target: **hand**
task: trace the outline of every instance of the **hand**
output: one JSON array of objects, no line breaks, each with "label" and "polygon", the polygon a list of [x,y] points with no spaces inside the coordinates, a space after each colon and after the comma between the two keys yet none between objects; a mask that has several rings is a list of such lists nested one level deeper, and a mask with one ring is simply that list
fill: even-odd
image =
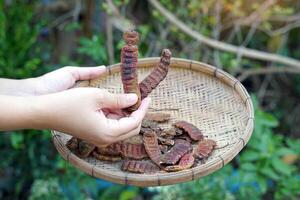
[{"label": "hand", "polygon": [[48,94],[62,91],[70,88],[74,86],[75,82],[81,80],[89,80],[97,77],[104,73],[106,71],[106,67],[105,66],[93,67],[73,67],[67,66],[69,67],[64,67],[39,77],[33,79],[34,83],[36,86],[35,94],[38,95]]},{"label": "hand", "polygon": [[31,97],[38,99],[33,104],[37,114],[33,119],[40,120],[33,123],[34,124],[39,124],[39,128],[47,128],[63,132],[88,141],[98,146],[100,146],[123,140],[139,133],[142,121],[147,111],[150,102],[149,98],[144,99],[139,109],[134,112],[129,116],[126,117],[121,111],[121,109],[134,105],[137,101],[137,96],[134,94],[112,94],[105,90],[96,88],[75,88],[66,91],[48,95],[44,95],[36,97]]}]

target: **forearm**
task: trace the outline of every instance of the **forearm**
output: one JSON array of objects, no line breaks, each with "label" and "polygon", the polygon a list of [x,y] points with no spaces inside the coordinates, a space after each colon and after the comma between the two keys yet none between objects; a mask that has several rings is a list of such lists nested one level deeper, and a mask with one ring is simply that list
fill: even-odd
[{"label": "forearm", "polygon": [[44,118],[43,113],[41,113],[40,108],[38,101],[38,97],[19,97],[14,96],[0,95],[0,108],[1,112],[0,119],[0,131],[16,130],[23,129],[40,129],[47,128]]},{"label": "forearm", "polygon": [[0,78],[0,95],[4,95],[21,96],[30,96],[35,95],[37,91],[36,90],[35,78],[23,79],[19,80],[11,79]]}]

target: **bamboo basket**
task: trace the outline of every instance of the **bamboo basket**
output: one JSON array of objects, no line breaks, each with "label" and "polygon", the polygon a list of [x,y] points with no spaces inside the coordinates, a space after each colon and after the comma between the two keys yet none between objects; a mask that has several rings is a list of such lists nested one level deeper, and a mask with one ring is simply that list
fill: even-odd
[{"label": "bamboo basket", "polygon": [[[176,58],[172,58],[169,72],[166,78],[151,94],[152,102],[149,110],[153,111],[170,113],[172,118],[168,124],[163,124],[162,127],[169,127],[174,121],[181,120],[185,120],[194,124],[203,131],[204,135],[216,141],[218,146],[224,148],[216,149],[206,162],[206,163],[183,171],[167,173],[168,172],[159,172],[155,174],[138,174],[121,171],[121,162],[114,163],[106,161],[99,161],[92,157],[81,159],[71,152],[65,145],[70,136],[64,133],[52,131],[54,145],[62,157],[76,167],[90,175],[95,177],[116,183],[129,185],[142,186],[157,186],[174,184],[194,180],[200,177],[205,176],[223,167],[235,157],[247,143],[251,136],[253,130],[254,120],[254,115],[253,106],[249,95],[246,90],[239,81],[227,73],[214,67],[200,62],[189,60]],[[107,72],[102,76],[94,80],[79,82],[78,87],[93,87],[104,88],[114,93],[123,93],[120,75],[120,64],[109,66]],[[138,64],[138,75],[140,80],[150,73],[153,67],[158,63],[160,58],[156,57],[152,58],[139,59]]]}]

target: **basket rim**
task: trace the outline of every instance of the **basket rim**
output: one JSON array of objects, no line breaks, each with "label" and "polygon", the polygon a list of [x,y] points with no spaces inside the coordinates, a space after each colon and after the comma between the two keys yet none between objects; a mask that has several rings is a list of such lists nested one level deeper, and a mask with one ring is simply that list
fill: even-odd
[{"label": "basket rim", "polygon": [[[254,125],[254,108],[249,94],[242,84],[235,78],[226,72],[211,65],[197,61],[179,58],[172,58],[170,67],[177,68],[183,68],[204,73],[215,78],[234,89],[244,101],[248,115],[248,121],[242,134],[242,137],[236,138],[233,141],[230,150],[218,156],[219,158],[212,161],[183,171],[160,174],[131,174],[126,172],[120,171],[115,172],[96,167],[93,165],[81,159],[71,152],[62,142],[59,137],[60,137],[59,132],[51,129],[53,143],[62,157],[76,167],[89,174],[95,177],[107,180],[112,182],[129,185],[144,186],[153,186],[168,185],[183,182],[190,181],[214,172],[223,167],[233,159],[243,148],[248,142],[252,134]],[[141,68],[151,67],[159,61],[160,57],[151,57],[147,58],[139,59],[138,63],[138,67]],[[104,76],[108,76],[113,74],[119,72],[120,63],[119,63],[108,66]],[[77,86],[88,86],[91,81],[82,81],[77,84]]]}]

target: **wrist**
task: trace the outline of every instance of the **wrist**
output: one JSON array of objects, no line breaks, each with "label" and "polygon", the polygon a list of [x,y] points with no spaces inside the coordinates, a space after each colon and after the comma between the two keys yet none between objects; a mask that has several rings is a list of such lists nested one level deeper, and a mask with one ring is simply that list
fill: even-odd
[{"label": "wrist", "polygon": [[28,102],[29,112],[28,117],[29,115],[28,122],[29,120],[28,124],[30,124],[33,126],[28,128],[39,129],[53,129],[52,124],[54,124],[53,120],[57,118],[53,115],[56,113],[54,107],[55,103],[51,101],[51,95],[43,95],[41,96],[36,96],[26,97],[26,98]]},{"label": "wrist", "polygon": [[45,113],[42,114],[43,111],[40,102],[37,97],[32,97],[14,96],[0,95],[1,114],[0,117],[0,130],[8,131],[8,130],[31,129],[42,129],[47,128],[46,117]]},{"label": "wrist", "polygon": [[21,89],[21,93],[22,91],[24,95],[21,96],[37,96],[42,94],[39,78],[39,77],[35,78],[31,78],[20,80],[24,86],[23,92]]},{"label": "wrist", "polygon": [[35,78],[22,79],[20,80],[10,79],[0,78],[0,94],[3,95],[22,96],[31,96],[35,95],[35,91],[37,91],[37,87],[39,85],[35,83],[37,82]]}]

